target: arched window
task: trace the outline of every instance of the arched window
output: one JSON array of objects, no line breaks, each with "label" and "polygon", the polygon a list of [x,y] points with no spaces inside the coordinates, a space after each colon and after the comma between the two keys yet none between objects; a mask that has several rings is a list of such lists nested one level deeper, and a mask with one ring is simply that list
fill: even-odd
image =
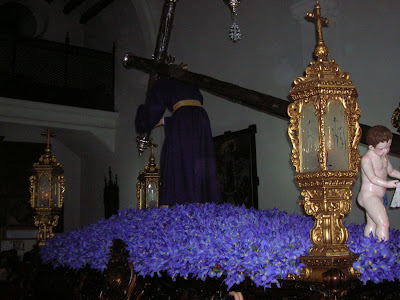
[{"label": "arched window", "polygon": [[0,35],[5,36],[17,38],[34,38],[36,34],[37,30],[37,23],[36,18],[31,10],[22,4],[17,2],[7,2],[7,3],[0,5]]}]

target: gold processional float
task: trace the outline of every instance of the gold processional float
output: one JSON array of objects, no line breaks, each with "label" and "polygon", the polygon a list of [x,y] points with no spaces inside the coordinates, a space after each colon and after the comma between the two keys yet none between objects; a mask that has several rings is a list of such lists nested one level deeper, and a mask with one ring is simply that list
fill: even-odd
[{"label": "gold processional float", "polygon": [[288,133],[292,143],[292,154],[291,159],[296,173],[295,177],[302,191],[305,212],[314,217],[315,222],[310,234],[310,238],[313,245],[307,256],[299,257],[306,267],[300,276],[291,275],[288,279],[300,279],[312,281],[325,281],[334,279],[342,281],[354,279],[359,275],[352,266],[358,255],[351,252],[346,244],[348,240],[348,232],[341,220],[350,213],[353,193],[351,189],[357,179],[360,160],[358,146],[361,136],[361,129],[359,123],[361,112],[358,106],[356,89],[346,72],[342,73],[334,60],[327,60],[329,51],[324,43],[322,31],[322,26],[328,24],[329,20],[321,16],[321,5],[317,2],[312,13],[307,13],[307,17],[316,24],[317,42],[314,52],[317,61],[311,61],[309,66],[305,70],[305,77],[299,77],[294,80],[294,86],[290,93],[293,101],[288,108],[288,114],[290,118]]}]

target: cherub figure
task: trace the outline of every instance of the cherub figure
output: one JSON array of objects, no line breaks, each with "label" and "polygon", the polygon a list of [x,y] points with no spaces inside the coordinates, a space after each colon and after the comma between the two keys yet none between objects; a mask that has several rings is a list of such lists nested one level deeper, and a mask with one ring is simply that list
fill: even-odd
[{"label": "cherub figure", "polygon": [[361,178],[362,182],[360,191],[357,200],[361,207],[365,208],[366,214],[366,223],[364,231],[364,236],[368,237],[372,233],[374,237],[378,237],[378,241],[385,241],[389,240],[389,219],[383,201],[387,188],[396,188],[399,180],[387,180],[388,175],[393,178],[400,179],[400,172],[394,169],[387,157],[392,142],[393,134],[384,126],[378,125],[371,128],[367,133],[366,140],[368,145],[368,150],[361,160]]}]

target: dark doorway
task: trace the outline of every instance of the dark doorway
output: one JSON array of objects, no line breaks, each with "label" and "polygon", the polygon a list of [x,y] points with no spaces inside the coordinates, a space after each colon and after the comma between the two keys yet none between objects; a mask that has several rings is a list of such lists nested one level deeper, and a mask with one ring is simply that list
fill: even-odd
[{"label": "dark doorway", "polygon": [[37,143],[7,142],[0,142],[0,223],[1,227],[34,227],[33,218],[33,211],[30,204],[29,178],[32,174],[32,167],[33,163],[37,162],[44,152],[45,145]]}]

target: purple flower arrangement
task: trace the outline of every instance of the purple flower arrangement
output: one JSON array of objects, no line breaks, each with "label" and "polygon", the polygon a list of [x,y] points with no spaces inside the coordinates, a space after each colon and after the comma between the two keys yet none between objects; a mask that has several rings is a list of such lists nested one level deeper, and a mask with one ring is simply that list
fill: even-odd
[{"label": "purple flower arrangement", "polygon": [[357,261],[352,266],[361,273],[360,279],[361,279],[365,285],[368,280],[377,283],[383,281],[383,280],[394,281],[394,279],[400,279],[400,265],[399,260],[400,256],[400,232],[394,229],[390,229],[390,240],[385,242],[378,242],[376,238],[372,238],[372,233],[369,238],[363,236],[364,234],[364,226],[362,225],[351,224],[346,226],[349,232],[349,240],[347,244],[351,251],[360,255]]},{"label": "purple flower arrangement", "polygon": [[[203,280],[224,275],[224,282],[228,288],[240,283],[248,276],[257,286],[268,287],[275,283],[279,286],[278,279],[285,279],[289,273],[299,274],[304,265],[299,261],[299,257],[307,254],[311,244],[309,234],[314,223],[311,217],[294,214],[289,214],[276,210],[257,210],[225,204],[218,205],[209,203],[199,204],[178,205],[170,208],[158,208],[144,210],[132,209],[120,210],[118,214],[110,218],[64,234],[57,235],[48,241],[41,249],[41,256],[44,263],[51,263],[54,267],[63,266],[78,269],[87,265],[102,272],[106,267],[113,239],[120,239],[127,244],[131,262],[136,272],[143,276],[153,276],[165,271],[173,280],[178,276],[185,278],[195,278]],[[391,229],[391,242],[378,242],[372,238],[364,238],[362,225],[350,224],[348,228],[349,232],[349,240],[348,245],[351,251],[361,254],[353,266],[361,272],[361,280],[379,282],[385,279],[392,280],[400,277],[400,267],[397,263],[399,250],[400,232]]]}]

